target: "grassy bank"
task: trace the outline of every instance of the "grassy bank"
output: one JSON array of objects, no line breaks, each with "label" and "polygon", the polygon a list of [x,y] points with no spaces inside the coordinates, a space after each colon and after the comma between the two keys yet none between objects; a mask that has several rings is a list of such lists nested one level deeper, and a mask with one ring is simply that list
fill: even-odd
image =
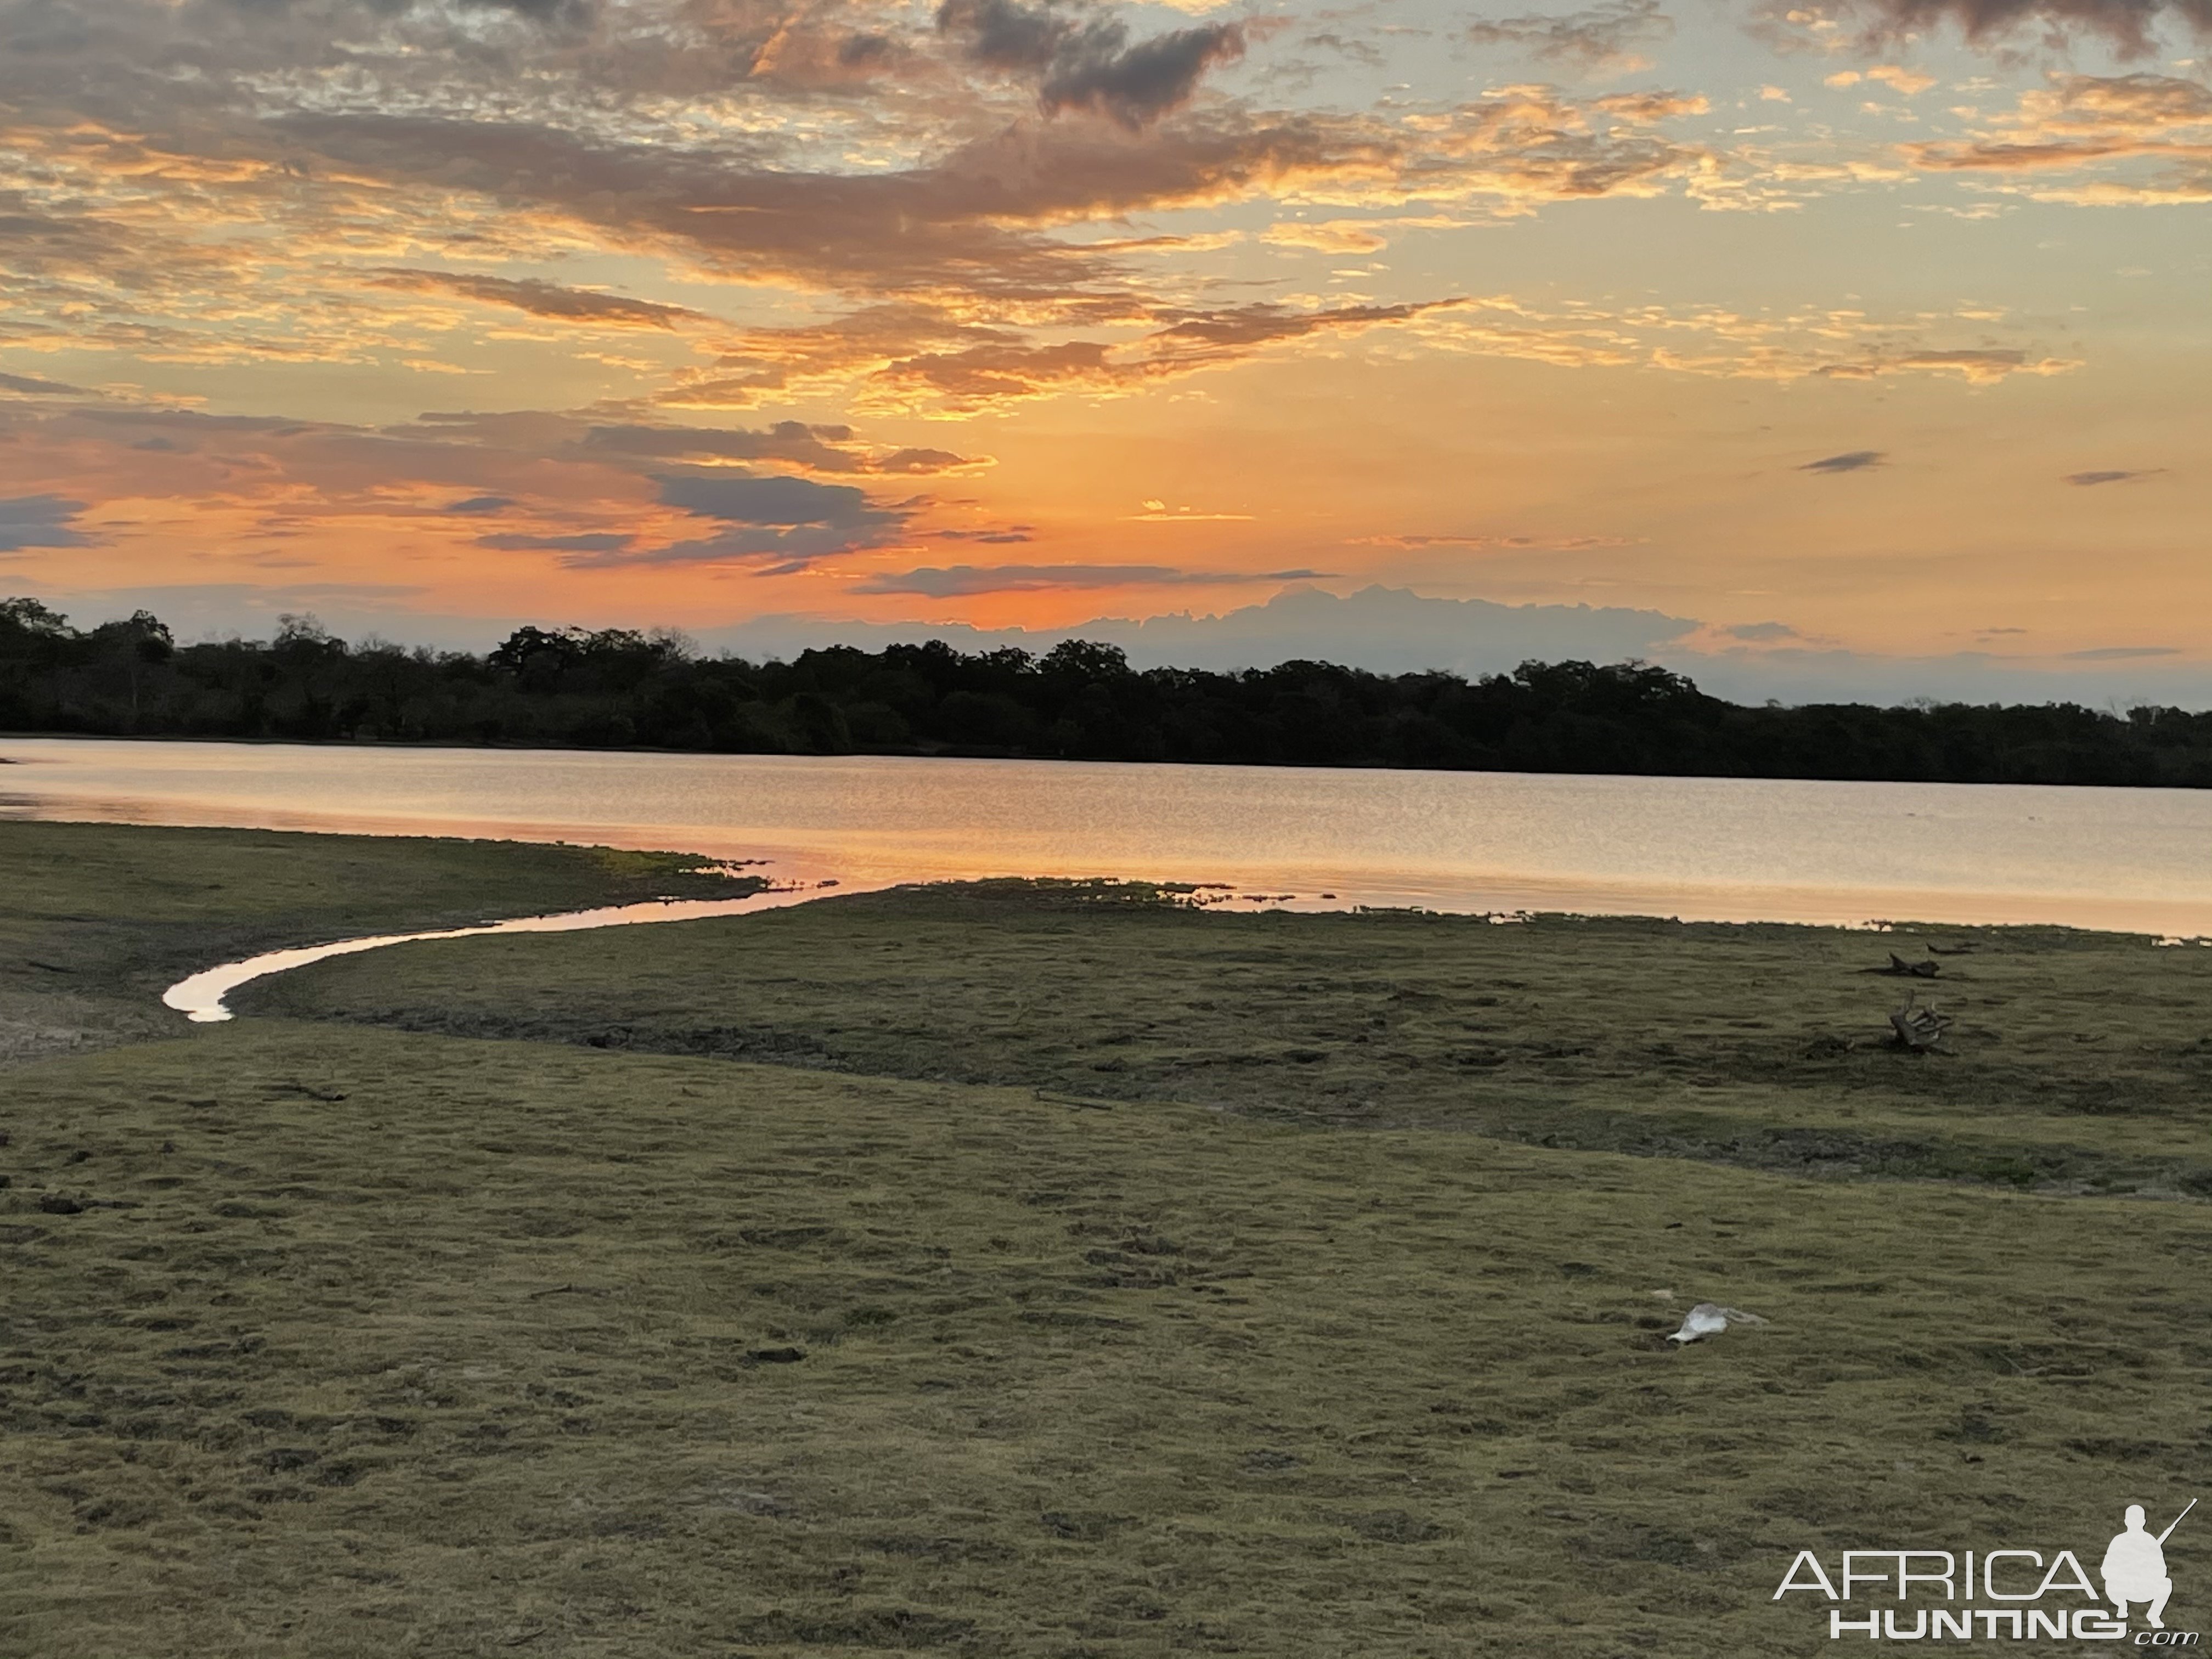
[{"label": "grassy bank", "polygon": [[[1207,915],[1161,902],[1149,888],[1006,883],[868,895],[675,929],[429,945],[336,961],[246,989],[240,1006],[432,1031],[757,1060],[879,1075],[1070,1091],[1116,1100],[1190,1103],[1318,1126],[1458,1127],[1543,1145],[1713,1159],[1796,1172],[1966,1178],[2048,1188],[2212,1195],[2212,950],[2159,948],[2142,937],[2019,928],[1878,934],[1823,928],[1548,917],[1511,927],[1437,915]],[[1956,1017],[1946,1054],[1914,1056],[1892,1048],[1887,1014],[1911,993]],[[1932,981],[1883,975],[1892,953],[1939,967]]]},{"label": "grassy bank", "polygon": [[[2212,1216],[2198,1201],[2044,1194],[1978,1180],[1875,1180],[1850,1158],[1804,1175],[1727,1166],[1720,1142],[1588,1149],[1655,1122],[1908,1127],[1932,1145],[2045,1146],[2184,1173],[2194,1133],[2176,1044],[2199,970],[2191,954],[2076,935],[1982,937],[1938,994],[1961,1013],[1955,1057],[1919,1062],[1868,1047],[1896,988],[1857,972],[1895,941],[1800,930],[1200,916],[1108,894],[1015,889],[855,899],[724,923],[421,946],[324,965],[266,993],[294,1012],[1,1068],[0,1652],[37,1659],[234,1656],[1137,1656],[1790,1655],[1826,1642],[1819,1607],[1769,1599],[1797,1549],[2018,1545],[2095,1557],[2129,1501],[2169,1517],[2212,1474]],[[1677,1353],[1662,1341],[1689,1303],[1712,1297],[1773,1322]],[[2212,1551],[2185,1527],[2171,1543],[2177,1628],[2198,1628]],[[183,881],[203,843],[133,831],[122,860]],[[2100,1066],[2150,1100],[2156,1113],[2078,1110]],[[311,872],[333,842],[269,836],[258,858]],[[127,927],[126,891],[85,888],[87,920]]]}]

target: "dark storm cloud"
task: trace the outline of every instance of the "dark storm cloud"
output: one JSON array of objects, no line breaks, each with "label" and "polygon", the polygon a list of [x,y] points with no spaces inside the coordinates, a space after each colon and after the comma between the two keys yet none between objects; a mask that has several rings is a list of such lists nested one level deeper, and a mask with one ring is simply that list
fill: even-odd
[{"label": "dark storm cloud", "polygon": [[1016,0],[945,0],[936,16],[939,32],[959,36],[969,61],[1005,72],[1039,76],[1039,102],[1048,114],[1073,107],[1102,112],[1130,131],[1139,131],[1190,100],[1208,68],[1242,57],[1246,40],[1241,25],[1224,23],[1173,31],[1131,46],[1125,24],[1115,19],[1095,15],[1080,21],[1046,6],[1029,7]]},{"label": "dark storm cloud", "polygon": [[[1072,40],[1088,30],[1112,32],[1112,24],[1102,19],[1081,25],[1044,7],[1031,8],[1014,0],[944,0],[935,16],[939,32],[963,36],[966,56],[977,64],[1004,70],[1045,70]],[[1116,43],[1123,37],[1114,32]]]},{"label": "dark storm cloud", "polygon": [[30,548],[62,548],[90,545],[92,538],[74,526],[75,517],[87,507],[84,502],[48,495],[0,499],[0,552],[11,552]]},{"label": "dark storm cloud", "polygon": [[1120,52],[1086,54],[1065,65],[1057,64],[1040,90],[1040,101],[1049,112],[1074,106],[1097,111],[1135,131],[1188,101],[1208,68],[1242,58],[1246,45],[1242,27],[1227,23],[1176,31],[1154,38]]},{"label": "dark storm cloud", "polygon": [[665,503],[703,518],[720,518],[724,528],[694,542],[599,553],[576,553],[561,562],[577,569],[640,564],[732,564],[751,567],[756,575],[790,575],[829,557],[882,545],[903,532],[911,505],[881,507],[850,484],[815,484],[804,477],[733,477],[726,473],[671,473],[656,478]]},{"label": "dark storm cloud", "polygon": [[661,501],[702,518],[720,520],[722,527],[701,538],[653,547],[637,547],[627,538],[614,545],[578,538],[560,562],[572,568],[721,565],[745,568],[760,575],[793,574],[831,556],[881,546],[903,534],[907,520],[921,502],[879,505],[854,486],[823,484],[788,476],[755,476],[720,471],[661,475],[655,479]]},{"label": "dark storm cloud", "polygon": [[1899,35],[1951,27],[1974,45],[1992,46],[2024,34],[2040,34],[2050,45],[2063,45],[2068,37],[2082,33],[2100,37],[2125,56],[2142,57],[2156,50],[2158,27],[2170,20],[2200,36],[2212,36],[2212,0],[1867,0],[1856,9],[1878,35]]},{"label": "dark storm cloud", "polygon": [[2111,483],[2137,481],[2154,476],[2165,469],[2148,469],[2145,470],[2109,470],[2081,471],[2066,476],[2063,481],[2070,485],[2080,487],[2091,487]]},{"label": "dark storm cloud", "polygon": [[1874,468],[1885,464],[1885,452],[1857,451],[1832,455],[1800,465],[1796,470],[1820,474],[1843,474]]},{"label": "dark storm cloud", "polygon": [[658,479],[661,501],[688,512],[741,524],[786,526],[809,526],[854,528],[896,521],[896,514],[874,507],[862,489],[848,485],[823,485],[798,477],[679,474]]},{"label": "dark storm cloud", "polygon": [[453,514],[486,514],[496,513],[514,504],[511,498],[495,495],[480,495],[448,503],[443,510]]}]

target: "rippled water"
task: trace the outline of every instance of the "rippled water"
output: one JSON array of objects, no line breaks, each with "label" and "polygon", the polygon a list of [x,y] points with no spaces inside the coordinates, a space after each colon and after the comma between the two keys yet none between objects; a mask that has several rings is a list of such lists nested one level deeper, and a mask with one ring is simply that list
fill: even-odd
[{"label": "rippled water", "polygon": [[2212,934],[2212,792],[902,759],[775,757],[0,738],[0,816],[575,841],[769,860],[772,877],[864,884],[1002,875],[1114,876],[1228,884],[1237,892],[1294,896],[1297,906],[1410,904],[1460,911],[1555,909],[1723,920],[2046,921],[2176,934]]}]

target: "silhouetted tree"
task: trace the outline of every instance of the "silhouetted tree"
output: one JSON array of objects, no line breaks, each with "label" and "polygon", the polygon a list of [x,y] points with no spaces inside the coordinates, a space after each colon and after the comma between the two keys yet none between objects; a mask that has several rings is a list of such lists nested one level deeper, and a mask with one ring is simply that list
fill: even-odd
[{"label": "silhouetted tree", "polygon": [[1742,707],[1706,696],[1686,677],[1647,663],[1526,662],[1507,675],[1382,674],[1304,659],[1228,674],[1178,668],[1133,669],[1120,647],[1077,639],[1037,656],[1013,648],[965,654],[937,640],[868,652],[844,646],[805,651],[788,663],[700,658],[681,635],[623,629],[520,627],[486,655],[408,649],[375,640],[351,648],[310,616],[285,616],[269,641],[227,640],[183,646],[148,611],[82,632],[35,598],[0,599],[0,727],[25,731],[676,749],[720,752],[968,754],[1096,759],[1789,777],[2212,787],[2212,715],[2155,707],[2110,714],[2070,704]]}]

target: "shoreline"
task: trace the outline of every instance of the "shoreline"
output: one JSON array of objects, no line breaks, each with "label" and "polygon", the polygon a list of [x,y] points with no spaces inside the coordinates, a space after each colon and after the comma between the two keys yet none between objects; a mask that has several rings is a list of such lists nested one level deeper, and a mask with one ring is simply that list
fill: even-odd
[{"label": "shoreline", "polygon": [[[161,1003],[195,1024],[221,1024],[235,1018],[228,998],[246,986],[322,962],[409,944],[456,939],[583,932],[738,917],[838,897],[915,890],[957,890],[974,883],[896,884],[845,887],[832,880],[787,888],[764,886],[726,900],[654,899],[628,906],[495,919],[471,927],[350,937],[317,945],[280,949],[203,968],[166,988]],[[1193,897],[1193,884],[1103,880],[1108,884],[1152,889],[1169,908],[1226,915],[1438,916],[1498,926],[1604,924],[1859,933],[1878,939],[1944,933],[1955,936],[1951,953],[1961,955],[1977,947],[1955,937],[1963,934],[2080,935],[2095,939],[2146,940],[2155,948],[2212,946],[2212,938],[2180,939],[2066,927],[2027,927],[2010,928],[1890,921],[1871,922],[1857,927],[1778,921],[1685,921],[1674,917],[1564,912],[1471,913],[1361,906],[1292,911],[1274,907],[1268,896]],[[1913,987],[1936,988],[1942,981],[1869,969]],[[1012,878],[1044,891],[1056,884],[1044,878]]]},{"label": "shoreline", "polygon": [[[1302,914],[1410,913],[1506,921],[1531,917],[1651,921],[1696,926],[1825,929],[1859,933],[1971,930],[2048,931],[2144,939],[2166,947],[2212,943],[2212,924],[2199,932],[2159,926],[2103,926],[2041,917],[1972,918],[1861,913],[1812,916],[1698,914],[1694,908],[1580,908],[1571,903],[1506,902],[1466,906],[1359,898],[1358,882],[1339,880],[1351,897],[1329,890],[1307,894],[1269,890],[1283,884],[1272,879],[1238,882],[1096,870],[990,870],[950,872],[921,868],[832,874],[831,855],[780,846],[770,857],[747,856],[757,846],[670,848],[667,836],[623,837],[616,826],[545,826],[544,835],[519,833],[532,826],[513,823],[483,825],[474,834],[467,819],[441,826],[416,820],[392,828],[368,817],[335,817],[326,824],[313,826],[252,817],[159,818],[9,812],[0,803],[0,824],[23,823],[370,839],[383,842],[446,842],[479,845],[597,849],[767,867],[782,861],[807,860],[807,871],[785,878],[805,887],[842,886],[849,891],[987,882],[1116,882],[1194,892],[1215,890],[1224,896],[1206,902],[1236,911],[1250,903]],[[67,804],[90,811],[89,802]],[[1498,888],[1509,897],[1513,883]],[[1595,882],[1583,890],[1602,890]]]}]

